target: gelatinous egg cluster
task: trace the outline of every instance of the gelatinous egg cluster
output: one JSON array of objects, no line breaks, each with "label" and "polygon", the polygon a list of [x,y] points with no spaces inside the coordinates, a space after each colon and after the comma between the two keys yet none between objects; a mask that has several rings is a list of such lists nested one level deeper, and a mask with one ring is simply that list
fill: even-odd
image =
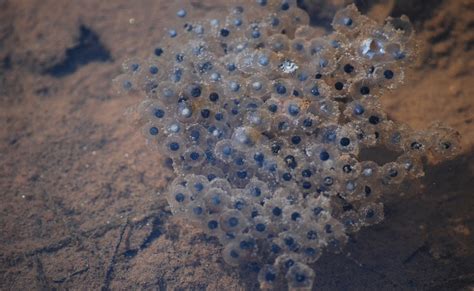
[{"label": "gelatinous egg cluster", "polygon": [[[384,91],[394,89],[404,78],[403,68],[415,58],[415,43],[411,26],[406,18],[388,19],[383,27],[361,15],[353,5],[338,12],[333,21],[334,33],[319,37],[317,30],[309,26],[309,16],[292,0],[257,0],[241,6],[233,6],[227,15],[213,19],[193,18],[193,9],[184,7],[176,12],[176,17],[183,20],[180,25],[169,29],[167,35],[145,61],[130,60],[124,63],[125,73],[114,80],[120,90],[133,92],[147,96],[140,107],[143,123],[143,131],[151,145],[172,164],[176,177],[167,190],[167,199],[174,215],[181,216],[200,227],[208,234],[217,237],[223,246],[223,259],[232,266],[250,266],[257,271],[261,288],[270,289],[287,283],[290,289],[311,289],[315,274],[308,265],[317,261],[323,250],[338,251],[345,242],[348,234],[383,220],[383,207],[379,198],[385,193],[396,192],[400,183],[423,175],[422,157],[429,156],[444,159],[452,157],[458,149],[458,138],[455,132],[439,126],[424,132],[416,132],[405,126],[389,120],[381,108],[379,97]],[[395,157],[383,163],[371,159],[382,148]]]}]

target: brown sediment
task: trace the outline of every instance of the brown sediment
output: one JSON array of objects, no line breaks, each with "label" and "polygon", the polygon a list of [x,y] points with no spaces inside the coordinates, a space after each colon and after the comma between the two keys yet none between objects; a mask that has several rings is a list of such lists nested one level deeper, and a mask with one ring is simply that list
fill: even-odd
[{"label": "brown sediment", "polygon": [[[237,277],[221,260],[216,242],[205,237],[195,229],[169,218],[165,202],[157,195],[170,173],[161,166],[161,158],[150,155],[139,132],[128,127],[123,111],[140,100],[112,95],[110,81],[119,71],[121,59],[139,52],[138,47],[153,47],[163,33],[163,23],[168,15],[175,15],[168,1],[117,1],[113,3],[92,1],[68,2],[32,1],[4,1],[1,5],[1,95],[0,117],[3,125],[0,130],[0,186],[1,190],[0,249],[1,289],[42,289],[46,288],[95,289],[103,287],[114,289],[141,288],[145,289],[188,288],[213,290],[228,289],[251,289],[253,285],[247,273]],[[413,74],[415,79],[397,91],[396,95],[382,99],[389,115],[422,129],[432,120],[441,119],[461,132],[464,154],[455,160],[438,166],[428,172],[423,192],[418,199],[395,199],[386,205],[389,212],[385,223],[362,231],[345,248],[351,255],[324,255],[315,267],[319,289],[416,288],[460,288],[472,286],[473,252],[472,194],[473,162],[472,147],[473,117],[472,52],[469,37],[470,1],[441,1],[428,19],[417,27],[417,34],[425,43],[432,44],[433,34],[440,34],[446,20],[455,24],[456,32],[441,41],[436,37],[434,42],[457,44],[450,50],[438,49],[421,63]],[[93,62],[79,68],[75,73],[59,79],[38,73],[60,61],[67,48],[75,47],[80,23],[84,23],[97,32],[103,44],[114,58],[107,63]],[[460,223],[472,231],[467,235],[455,231]],[[449,215],[457,220],[446,220]]]}]

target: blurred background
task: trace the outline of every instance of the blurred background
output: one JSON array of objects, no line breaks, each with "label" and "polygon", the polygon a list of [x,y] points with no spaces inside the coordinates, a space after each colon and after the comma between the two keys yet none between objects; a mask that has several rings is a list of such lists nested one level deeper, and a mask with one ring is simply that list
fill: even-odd
[{"label": "blurred background", "polygon": [[[178,6],[173,1],[155,0],[84,0],[68,1],[46,0],[0,0],[0,290],[30,289],[41,290],[66,289],[240,290],[257,289],[253,267],[234,270],[223,262],[217,241],[171,217],[162,193],[171,172],[164,167],[160,155],[147,149],[139,130],[130,124],[127,109],[141,101],[139,96],[120,96],[113,92],[111,80],[120,73],[121,62],[129,57],[147,57],[172,22]],[[421,130],[437,119],[458,130],[462,136],[463,153],[456,159],[430,168],[421,183],[403,195],[385,198],[386,221],[353,235],[342,254],[325,254],[315,265],[317,290],[472,290],[474,286],[474,81],[474,0],[358,0],[354,2],[362,12],[380,21],[389,16],[408,15],[415,27],[421,47],[420,57],[408,76],[405,86],[382,98],[385,109],[391,118]],[[311,24],[329,31],[333,13],[353,1],[341,0],[306,0],[298,4],[311,14]],[[203,16],[224,11],[229,0],[193,1],[195,12]]]}]

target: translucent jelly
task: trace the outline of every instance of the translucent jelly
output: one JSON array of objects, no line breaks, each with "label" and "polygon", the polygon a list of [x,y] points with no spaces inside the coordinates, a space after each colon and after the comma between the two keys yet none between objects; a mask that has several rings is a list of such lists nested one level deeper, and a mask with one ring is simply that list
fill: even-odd
[{"label": "translucent jelly", "polygon": [[[176,9],[177,26],[170,27],[158,47],[150,48],[150,58],[144,61],[130,60],[124,63],[124,74],[114,80],[120,91],[141,94],[144,99],[141,109],[143,129],[147,142],[162,155],[172,159],[176,178],[170,185],[166,197],[173,213],[193,222],[222,243],[224,261],[236,267],[250,264],[260,270],[258,277],[262,289],[272,289],[286,283],[290,289],[310,290],[316,276],[308,264],[316,262],[323,251],[340,251],[349,233],[358,231],[362,227],[380,222],[383,218],[383,206],[380,200],[385,193],[396,192],[400,184],[423,176],[422,157],[441,160],[453,157],[459,149],[459,135],[450,129],[438,124],[421,133],[389,120],[381,108],[379,97],[387,90],[393,90],[403,82],[405,68],[416,58],[416,44],[410,24],[406,18],[388,19],[383,27],[359,13],[353,4],[335,14],[333,22],[334,33],[323,37],[313,37],[319,34],[309,26],[309,16],[297,7],[295,0],[257,0],[229,8],[228,15],[208,20],[194,17],[192,6]],[[391,152],[394,158],[385,163],[375,163],[377,152],[381,147]]]}]

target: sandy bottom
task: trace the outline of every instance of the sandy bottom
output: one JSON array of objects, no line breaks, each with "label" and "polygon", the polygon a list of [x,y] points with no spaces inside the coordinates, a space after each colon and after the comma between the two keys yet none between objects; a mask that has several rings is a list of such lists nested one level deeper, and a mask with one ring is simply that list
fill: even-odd
[{"label": "sandy bottom", "polygon": [[[251,290],[256,288],[255,275],[250,268],[238,271],[226,266],[220,255],[218,242],[171,216],[161,193],[171,173],[163,169],[160,156],[146,148],[139,130],[129,125],[126,109],[139,101],[138,97],[117,95],[112,90],[111,81],[120,71],[121,61],[130,56],[145,56],[163,34],[168,18],[177,10],[170,1],[144,0],[119,0],[109,1],[5,0],[0,3],[0,289],[74,289]],[[463,152],[456,160],[430,168],[421,186],[409,190],[405,196],[387,197],[385,221],[379,225],[365,229],[352,237],[343,254],[325,254],[314,267],[317,273],[315,290],[413,289],[452,290],[474,288],[474,74],[474,1],[462,0],[400,1],[355,1],[367,12],[380,18],[388,13],[407,14],[414,20],[424,50],[405,87],[382,100],[390,117],[421,129],[437,119],[455,128],[463,135]],[[316,23],[323,25],[342,1],[323,2],[314,0],[312,5]],[[198,13],[218,12],[226,1],[205,1]]]}]

